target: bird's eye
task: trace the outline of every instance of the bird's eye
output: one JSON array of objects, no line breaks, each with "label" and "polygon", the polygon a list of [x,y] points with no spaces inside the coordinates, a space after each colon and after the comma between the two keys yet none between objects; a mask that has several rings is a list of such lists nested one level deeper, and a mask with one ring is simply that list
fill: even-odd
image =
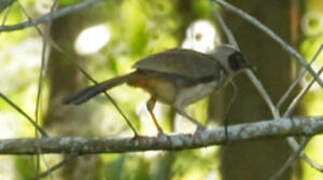
[{"label": "bird's eye", "polygon": [[243,56],[240,52],[237,52],[235,53],[230,56],[229,57],[228,59],[230,68],[234,71],[237,71],[244,67],[246,63]]}]

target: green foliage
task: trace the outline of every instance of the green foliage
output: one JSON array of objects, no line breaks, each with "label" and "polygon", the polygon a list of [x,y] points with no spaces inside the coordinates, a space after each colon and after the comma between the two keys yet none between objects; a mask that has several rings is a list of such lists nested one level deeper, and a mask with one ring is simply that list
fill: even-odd
[{"label": "green foliage", "polygon": [[[30,33],[29,35],[30,30],[25,30],[23,31],[15,31],[8,33],[10,32],[1,32],[0,39],[0,49],[3,48],[13,45],[16,45],[27,37],[31,35]],[[7,15],[7,20],[6,20],[4,25],[9,25],[18,24],[25,19],[22,12],[18,5],[15,4],[17,3],[13,3],[10,12],[8,17]],[[0,15],[0,19],[1,25],[3,22],[3,18],[4,18],[6,14],[4,10]]]},{"label": "green foliage", "polygon": [[125,155],[117,155],[119,156],[109,163],[106,163],[104,170],[105,178],[105,179],[122,180],[148,180],[150,179],[149,174],[149,161],[143,158],[139,158],[131,156]]},{"label": "green foliage", "polygon": [[146,28],[147,24],[147,19],[148,21],[146,14],[144,14],[144,8],[140,5],[139,1],[132,0],[128,1],[124,1],[128,3],[123,3],[121,7],[121,10],[120,14],[123,21],[126,26],[123,28],[130,29],[132,30],[125,34],[125,41],[129,46],[133,53],[141,53],[146,45],[148,40]]},{"label": "green foliage", "polygon": [[35,175],[36,174],[35,167],[31,158],[30,157],[22,156],[18,156],[16,159],[15,164],[17,171],[17,179],[24,180],[28,180],[32,179]]},{"label": "green foliage", "polygon": [[[302,25],[303,31],[306,36],[305,40],[301,43],[301,52],[309,62],[312,59],[320,47],[323,43],[323,10],[322,12],[323,2],[321,1],[310,0],[306,2],[306,10],[303,19]],[[322,116],[323,98],[323,90],[318,85],[314,84],[314,87],[306,95],[303,102],[303,105],[306,111],[306,114],[310,116]],[[322,158],[321,153],[323,148],[322,145],[322,136],[315,136],[310,142],[306,149],[306,153],[310,155],[316,162],[322,162]],[[312,168],[306,163],[302,163],[304,172],[304,179],[323,179],[323,174]],[[323,53],[322,51],[312,66],[316,71],[322,67],[323,61]],[[306,76],[306,83],[311,80],[312,80],[312,76]]]},{"label": "green foliage", "polygon": [[64,6],[71,5],[85,1],[83,0],[60,0],[59,3],[59,4]]},{"label": "green foliage", "polygon": [[[90,56],[82,63],[86,64],[86,69],[97,79],[101,81],[111,77],[131,71],[131,66],[139,59],[153,53],[159,52],[166,49],[178,47],[185,33],[185,29],[193,18],[204,17],[210,17],[211,10],[206,0],[196,2],[192,1],[188,6],[187,13],[183,14],[181,5],[186,4],[178,0],[177,1],[169,0],[160,1],[148,0],[125,0],[123,1],[107,1],[104,5],[106,8],[104,13],[98,13],[106,18],[106,21],[100,22],[109,26],[111,33],[111,39],[108,45],[98,53]],[[164,153],[156,155],[148,155],[146,153],[103,155],[102,158],[104,165],[95,172],[106,179],[155,180],[169,178],[184,179],[190,175],[190,172],[198,172],[198,177],[203,177],[210,168],[205,168],[203,163],[207,159],[213,159],[211,154],[206,158],[202,157],[200,151],[191,151]],[[147,100],[147,95],[142,91],[138,91],[127,86],[122,86],[112,90],[110,93],[126,113],[138,130],[149,129],[155,129],[155,127],[145,127],[147,125],[139,120],[138,107],[141,103]],[[37,80],[39,72],[39,68],[35,67],[27,70],[19,69],[13,78],[18,82],[23,79],[18,77],[24,77],[24,84],[19,91],[12,92],[20,99],[19,105],[30,112],[34,112],[34,104],[30,104],[35,101]],[[0,48],[8,47],[9,44],[17,45],[27,39],[26,37],[35,39],[37,35],[32,27],[27,30],[7,33],[0,36],[0,43]],[[35,175],[34,167],[29,159],[18,157],[16,163],[17,170],[22,179],[29,179]],[[17,6],[13,6],[12,12],[8,19],[8,23],[18,23],[25,18]],[[162,113],[160,120],[162,125],[166,131],[169,130],[172,123],[172,117],[164,114],[170,110],[166,108]],[[205,112],[206,101],[202,101],[194,112],[198,118],[206,119]],[[109,103],[109,105],[101,109],[109,108],[108,115],[113,116],[112,109],[115,110],[110,103],[103,96],[96,99],[99,104]],[[59,2],[61,6],[66,6],[81,2],[80,0],[64,0]],[[20,62],[18,59],[9,57],[6,61],[1,60],[2,68],[12,62]],[[44,93],[43,104],[47,104],[48,94]],[[34,6],[38,2],[26,0],[30,6]],[[123,121],[121,117],[115,116],[110,118]],[[117,125],[124,124],[122,129],[129,130],[123,122]],[[86,133],[91,136],[98,132]],[[26,127],[22,128],[32,130],[30,126]],[[97,103],[94,107],[99,110]],[[28,96],[24,94],[28,89]],[[40,54],[40,48],[36,51]],[[210,163],[210,167],[215,164]],[[38,56],[36,59],[41,60]],[[151,118],[147,116],[151,122]]]},{"label": "green foliage", "polygon": [[[107,0],[105,4],[105,10],[102,14],[106,19],[103,23],[108,25],[111,31],[111,39],[108,45],[96,54],[88,56],[84,63],[87,70],[97,79],[101,81],[131,71],[131,66],[138,60],[150,54],[171,48],[178,47],[184,36],[186,28],[194,19],[203,18],[211,19],[213,15],[213,10],[208,0],[194,0],[183,3],[183,0],[165,0],[161,1],[151,0],[131,0],[115,1]],[[165,152],[150,156],[145,153],[115,154],[102,155],[103,167],[96,172],[108,180],[143,180],[176,179],[204,179],[210,172],[218,170],[219,164],[216,154],[217,149],[210,149],[190,150],[178,152]],[[0,82],[0,86],[15,86],[11,92],[21,106],[29,112],[33,112],[39,68],[24,69],[17,65],[18,70],[11,78],[5,81],[5,85]],[[117,101],[138,130],[143,130],[146,124],[141,122],[138,111],[138,106],[147,100],[147,94],[140,90],[136,90],[127,86],[121,86],[109,92]],[[2,50],[12,45],[18,48],[18,45],[28,38],[37,39],[34,28],[26,30],[0,34],[0,49]],[[30,159],[25,157],[17,157],[16,164],[19,179],[29,179],[35,175],[35,168]],[[311,58],[323,41],[321,35],[308,38],[302,45],[302,50],[307,59]],[[306,99],[306,103],[311,104],[308,109],[309,114],[319,113],[322,106],[323,93],[309,93]],[[206,118],[207,100],[202,100],[193,107],[193,115],[202,122]],[[7,24],[16,24],[26,19],[17,5],[14,5],[8,18]],[[169,110],[162,110],[161,125],[168,131],[172,123],[172,117],[166,114]],[[31,63],[20,59],[16,59],[6,56],[0,60],[1,67],[7,67],[13,62]],[[108,115],[113,116],[111,103],[107,101],[103,95],[95,100],[103,107],[110,110]],[[60,0],[60,6],[66,6],[81,2],[81,0]],[[3,3],[13,2],[9,0],[0,3],[0,19],[4,18]],[[0,101],[0,111],[9,110],[4,101]],[[43,105],[47,103],[48,94],[44,95]],[[23,125],[23,129],[32,130],[31,126]],[[123,122],[121,115],[113,117]],[[124,124],[123,130],[130,130],[124,123],[119,122]],[[317,27],[318,22],[314,21],[313,26]],[[318,62],[322,64],[322,54]],[[35,1],[27,0],[34,5]],[[95,135],[96,131],[88,134]],[[97,105],[92,109],[99,109]],[[19,52],[16,48],[15,52]],[[1,77],[4,79],[9,77]]]},{"label": "green foliage", "polygon": [[210,17],[213,15],[213,10],[211,4],[210,5],[209,0],[200,0],[198,1],[192,1],[192,6],[191,4],[192,9],[192,13],[201,18]]},{"label": "green foliage", "polygon": [[123,167],[125,163],[125,157],[126,156],[122,155],[119,157],[114,161],[110,163],[106,163],[105,167],[106,167],[104,171],[105,179],[111,179],[120,180],[123,173]]}]

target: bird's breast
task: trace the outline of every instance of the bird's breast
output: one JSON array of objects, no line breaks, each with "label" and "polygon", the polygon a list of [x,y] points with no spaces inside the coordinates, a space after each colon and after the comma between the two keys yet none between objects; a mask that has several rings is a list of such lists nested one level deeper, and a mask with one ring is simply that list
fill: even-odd
[{"label": "bird's breast", "polygon": [[178,106],[184,107],[189,105],[211,94],[219,85],[219,83],[215,81],[212,81],[208,83],[203,83],[189,87],[183,88],[178,91],[177,94],[175,102]]}]

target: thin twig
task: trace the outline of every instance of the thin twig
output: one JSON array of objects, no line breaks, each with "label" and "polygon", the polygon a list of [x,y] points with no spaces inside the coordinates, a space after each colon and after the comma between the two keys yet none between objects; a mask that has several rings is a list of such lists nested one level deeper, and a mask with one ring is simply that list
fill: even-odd
[{"label": "thin twig", "polygon": [[[41,65],[39,74],[38,89],[36,100],[35,115],[35,120],[36,124],[39,124],[39,120],[40,106],[41,108],[40,102],[42,93],[43,81],[45,77],[47,69],[46,64],[46,53],[49,36],[50,26],[51,28],[52,21],[49,21],[48,24],[46,32],[44,34],[41,30],[37,25],[34,26],[39,35],[43,38],[43,43],[41,55]],[[40,171],[40,158],[41,150],[39,147],[39,154],[37,154],[36,167],[36,171],[38,175]],[[28,14],[25,9],[19,1],[17,0],[18,3],[20,7],[30,22],[32,19]],[[50,14],[53,14],[55,7],[56,9],[57,1],[59,0],[55,0],[50,10]],[[47,161],[44,159],[45,168],[48,169],[49,167]],[[38,133],[39,132],[35,131],[36,138],[38,139],[39,137]],[[49,179],[53,179],[52,174]]]},{"label": "thin twig", "polygon": [[270,180],[275,180],[277,179],[290,167],[294,161],[298,159],[299,155],[300,154],[301,154],[304,149],[309,142],[310,140],[310,138],[306,138],[308,139],[305,139],[303,143],[300,145],[298,150],[293,152],[293,154],[289,156],[288,160],[286,161],[285,162],[281,168],[273,175],[268,179]]},{"label": "thin twig", "polygon": [[[115,100],[106,92],[104,92],[104,95],[111,101],[112,105],[116,108],[118,112],[123,118],[126,122],[126,124],[130,127],[133,132],[135,137],[138,137],[139,135],[129,119],[121,109]],[[71,63],[76,66],[79,71],[89,80],[95,84],[99,84],[98,83],[90,74],[86,72],[86,70],[77,63],[75,61],[73,58],[69,58],[68,62]],[[56,46],[53,46],[56,50],[65,55],[67,55],[66,54],[63,49],[62,49],[58,46],[55,43],[54,45]]]},{"label": "thin twig", "polygon": [[[57,10],[54,14],[49,13],[49,14],[42,17],[41,18],[32,20],[28,25],[25,21],[25,23],[23,23],[16,25],[16,26],[20,27],[17,29],[21,29],[20,26],[25,26],[25,25],[22,24],[26,24],[26,28],[27,27],[37,24],[43,23],[54,19],[65,15],[70,13],[78,11],[100,2],[104,0],[91,0],[93,1],[88,1],[80,3]],[[115,101],[109,94],[105,92],[106,97],[110,100],[117,110],[125,120],[129,127],[131,128],[135,135],[135,137],[139,136],[134,127],[130,122],[130,121],[122,111]],[[97,84],[98,82],[93,79],[85,70],[76,63],[72,61],[73,64],[77,65],[78,69],[90,80],[94,83]],[[59,51],[62,52],[64,51],[55,44],[53,44],[53,47]],[[15,25],[11,26],[10,27],[11,30],[16,30],[14,26]],[[4,27],[0,27],[0,32],[4,30],[1,29]]]},{"label": "thin twig", "polygon": [[[251,80],[266,102],[270,109],[275,119],[280,119],[280,114],[278,110],[273,103],[267,92],[265,90],[263,86],[260,81],[259,81],[251,70],[247,70],[247,74],[249,79]],[[232,33],[225,23],[224,22],[222,17],[221,14],[218,14],[217,18],[221,18],[219,19],[220,22],[222,18],[223,23],[219,23],[225,31],[225,34],[229,37],[230,43],[236,44],[237,48],[239,48],[234,37]],[[302,153],[302,159],[312,166],[314,168],[320,171],[323,168],[311,159],[304,153],[303,155]],[[289,144],[295,152],[298,150],[299,146],[298,142],[292,137],[288,137],[287,140]],[[256,19],[236,8],[232,6],[233,10],[231,11],[241,11],[241,13],[236,13],[241,16],[247,16],[251,18],[252,19]],[[227,6],[231,7],[231,4]],[[263,27],[265,25],[263,25],[259,22]],[[215,0],[209,0],[212,1],[217,1]],[[257,22],[255,25],[257,26]],[[284,42],[284,44],[288,44],[286,43]]]},{"label": "thin twig", "polygon": [[22,23],[17,24],[8,26],[0,26],[0,32],[9,31],[19,30],[39,24],[45,23],[52,20],[66,15],[71,13],[79,11],[85,8],[87,8],[100,2],[102,2],[105,0],[90,0],[86,1],[57,10],[54,14],[51,15],[50,13],[39,18],[33,19],[30,21],[26,21]]},{"label": "thin twig", "polygon": [[279,111],[276,108],[269,95],[266,91],[259,79],[258,79],[252,71],[248,69],[246,72],[248,77],[253,83],[258,91],[264,99],[270,109],[272,114],[275,119],[279,119],[280,117]]},{"label": "thin twig", "polygon": [[[115,107],[117,110],[121,115],[133,132],[135,137],[138,137],[139,135],[134,127],[128,118],[123,112],[119,106],[113,98],[106,92],[104,92],[104,94],[111,102]],[[98,82],[85,71],[82,67],[72,60],[69,62],[72,62],[79,70],[84,76],[95,84],[98,84]]]},{"label": "thin twig", "polygon": [[[275,108],[274,104],[266,91],[263,86],[261,82],[257,78],[251,70],[247,70],[246,73],[248,77],[255,86],[258,91],[260,94],[264,99],[271,111],[275,119],[279,119],[280,117],[278,110]],[[215,13],[217,18],[220,23],[220,24],[230,43],[231,44],[235,46],[239,51],[240,49],[240,48],[232,32],[228,27],[223,19],[221,14],[218,12],[217,8],[214,3],[211,2],[215,10]]]},{"label": "thin twig", "polygon": [[[39,35],[42,37],[43,41],[43,43],[41,55],[41,64],[39,78],[38,86],[38,90],[36,100],[35,115],[35,123],[38,124],[40,124],[39,123],[40,101],[42,93],[42,88],[43,80],[45,76],[46,70],[45,62],[47,45],[48,40],[49,32],[51,21],[49,21],[48,29],[45,34],[42,31],[38,26],[39,25],[35,25],[34,27]],[[36,157],[36,172],[39,173],[40,171],[40,159],[39,154],[42,154],[41,153],[41,149],[39,149],[39,153]],[[20,8],[29,21],[33,20],[32,19],[28,14],[27,12],[21,3],[17,0],[17,2]],[[57,0],[55,0],[51,8],[50,13],[53,13],[54,7],[56,6],[57,2]],[[35,134],[35,135],[38,140],[39,137],[38,132],[36,129]],[[45,159],[44,162],[46,169],[48,169],[48,164]],[[54,179],[52,178],[54,177],[50,176],[51,179]]]},{"label": "thin twig", "polygon": [[[279,110],[280,108],[286,100],[291,93],[299,83],[304,77],[306,75],[307,71],[303,69],[300,73],[296,80],[292,83],[288,89],[280,99],[276,106]],[[323,49],[323,44],[322,44],[319,49],[316,53],[312,59],[310,63],[310,65],[315,61],[320,54]]]},{"label": "thin twig", "polygon": [[9,6],[9,8],[10,8],[15,0],[3,0],[1,1],[0,2],[0,13]]},{"label": "thin twig", "polygon": [[[36,100],[35,115],[34,114],[35,122],[38,126],[39,124],[39,118],[38,114],[39,106],[41,91],[42,74],[44,67],[43,63],[45,60],[45,55],[46,43],[47,42],[43,43],[41,59],[40,78],[38,85],[38,91]],[[19,0],[17,0],[17,3],[25,16],[27,17],[28,21],[31,21],[32,19],[28,14],[27,12]],[[39,173],[40,171],[40,158],[41,150],[39,147],[39,154],[36,155],[36,172]],[[40,35],[43,39],[45,39],[45,35],[44,37],[43,34],[40,28],[36,25],[34,26],[36,30]],[[39,139],[39,135],[37,129],[35,129],[35,136],[38,140]],[[47,164],[46,162],[45,164]]]},{"label": "thin twig", "polygon": [[[29,16],[27,12],[20,2],[20,1],[17,0],[17,3],[24,14],[27,18],[28,22],[31,22],[33,19]],[[43,37],[43,34],[40,28],[36,25],[33,26],[41,37]]]},{"label": "thin twig", "polygon": [[6,22],[10,11],[11,11],[12,5],[13,4],[10,4],[4,16],[1,26],[4,26]]},{"label": "thin twig", "polygon": [[[52,20],[49,20],[47,25],[47,29],[44,34],[37,25],[34,26],[39,34],[43,39],[43,44],[41,56],[41,65],[39,77],[38,87],[38,91],[37,95],[35,113],[36,123],[37,123],[39,119],[40,105],[41,94],[42,94],[43,81],[46,75],[47,69],[46,57],[46,53],[48,41],[50,41],[50,37],[49,36],[52,23]],[[50,175],[50,179],[54,179],[52,173],[52,172],[56,170],[62,166],[72,158],[67,158],[67,159],[51,168],[50,169],[46,161],[44,159],[44,163],[46,167],[46,171],[40,175],[39,156],[40,153],[41,155],[41,149],[39,149],[39,155],[38,153],[37,156],[37,174],[39,174],[35,179],[39,179],[43,177],[44,176]],[[57,7],[58,0],[55,0],[52,5],[50,9],[50,13],[52,16],[54,12]],[[27,14],[25,11],[26,16],[30,19],[31,19]],[[38,134],[36,131],[36,136],[38,139]],[[20,5],[23,10],[25,9]]]},{"label": "thin twig", "polygon": [[[104,94],[109,100],[116,109],[126,122],[129,127],[130,127],[133,132],[135,137],[138,137],[139,135],[129,119],[121,109],[115,100],[106,92],[104,92]],[[90,74],[86,72],[86,70],[77,63],[71,58],[69,58],[68,62],[69,62],[76,66],[77,69],[89,80],[95,84],[99,84],[98,83]],[[56,49],[62,53],[64,53],[64,50],[60,49],[62,48],[57,47]]]},{"label": "thin twig", "polygon": [[22,115],[42,134],[42,136],[45,137],[49,137],[45,130],[44,130],[37,124],[35,122],[31,117],[26,114],[28,113],[26,113],[18,106],[14,103],[8,98],[3,94],[0,91],[0,97],[3,99],[11,106]]},{"label": "thin twig", "polygon": [[[280,177],[293,163],[297,158],[301,156],[305,161],[306,158],[306,161],[312,161],[312,163],[310,163],[311,166],[320,171],[323,172],[323,166],[320,165],[313,161],[307,157],[304,156],[304,152],[303,151],[311,139],[310,137],[307,137],[299,146],[297,150],[292,153],[289,158],[283,165],[270,179],[270,180],[274,180]],[[290,105],[284,115],[284,117],[288,117],[292,112],[297,103],[301,100],[301,98],[305,96],[305,95],[309,90],[312,86],[314,84],[315,80],[313,79],[298,95]],[[323,66],[318,73],[319,76],[322,72],[323,70]]]},{"label": "thin twig", "polygon": [[225,132],[226,142],[229,141],[228,136],[228,115],[230,112],[232,106],[236,99],[238,91],[238,87],[236,85],[233,81],[230,81],[231,86],[232,84],[233,91],[233,95],[232,95],[224,113],[224,124]]},{"label": "thin twig", "polygon": [[[1,26],[4,26],[6,22],[12,7],[12,3],[10,3],[8,8],[6,12],[2,21]],[[1,6],[0,8],[0,14],[1,12]],[[13,2],[15,0],[11,1]],[[1,35],[1,31],[0,33]]]},{"label": "thin twig", "polygon": [[40,174],[33,178],[34,180],[38,180],[47,176],[54,172],[56,170],[63,166],[69,162],[73,160],[78,157],[78,154],[77,153],[73,153],[69,155],[68,154],[66,158],[57,164],[50,168],[46,171]]},{"label": "thin twig", "polygon": [[301,65],[310,73],[322,88],[323,88],[323,81],[318,77],[316,73],[312,68],[300,54],[294,49],[284,41],[276,34],[270,29],[263,24],[255,18],[246,13],[245,12],[222,0],[211,0],[220,4],[225,8],[230,11],[244,19],[256,27],[260,29],[267,34],[274,40],[286,51],[296,58]]},{"label": "thin twig", "polygon": [[216,17],[219,22],[219,23],[227,37],[230,44],[237,48],[239,50],[240,50],[239,46],[233,34],[226,24],[221,14],[216,6],[216,4],[211,2],[211,4],[213,7]]},{"label": "thin twig", "polygon": [[[271,111],[275,119],[279,119],[280,117],[278,111],[274,105],[271,99],[261,83],[251,70],[247,70],[246,73],[248,77],[252,82],[254,84],[258,91],[264,99]],[[230,43],[231,44],[235,46],[238,50],[240,49],[238,44],[233,34],[224,21],[221,14],[217,12],[216,7],[212,1],[214,0],[210,0],[213,5],[214,9],[215,7],[216,16],[221,26],[224,31],[225,35],[227,36]]]},{"label": "thin twig", "polygon": [[[315,80],[313,79],[301,92],[297,95],[287,109],[284,115],[284,117],[286,117],[290,115],[292,113],[296,106],[309,90],[312,86],[314,84]],[[322,73],[323,69],[323,67],[320,67],[322,68],[318,71],[318,75],[320,75]]]}]

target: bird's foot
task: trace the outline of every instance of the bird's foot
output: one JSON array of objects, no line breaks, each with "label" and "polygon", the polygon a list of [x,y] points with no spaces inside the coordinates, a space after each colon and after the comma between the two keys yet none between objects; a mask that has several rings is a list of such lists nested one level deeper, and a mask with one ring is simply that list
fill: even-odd
[{"label": "bird's foot", "polygon": [[224,140],[223,144],[225,145],[228,144],[229,140],[229,133],[228,135],[229,131],[228,133],[228,128],[227,124],[225,124],[224,129],[224,137],[225,135]]}]

